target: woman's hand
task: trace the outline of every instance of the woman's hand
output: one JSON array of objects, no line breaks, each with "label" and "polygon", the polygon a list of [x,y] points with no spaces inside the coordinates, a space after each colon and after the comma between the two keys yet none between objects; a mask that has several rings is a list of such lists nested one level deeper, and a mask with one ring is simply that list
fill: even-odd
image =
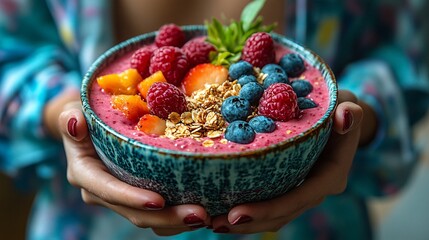
[{"label": "woman's hand", "polygon": [[316,164],[304,182],[298,187],[284,195],[277,198],[261,202],[244,204],[235,207],[226,215],[215,217],[212,221],[214,232],[223,233],[241,233],[245,234],[269,231],[276,231],[300,215],[307,210],[316,206],[322,202],[326,196],[341,193],[345,190],[349,171],[360,140],[361,125],[363,117],[363,110],[357,103],[356,97],[348,91],[340,91],[339,96],[339,104],[335,112],[333,131],[327,145]]},{"label": "woman's hand", "polygon": [[79,101],[67,104],[64,111],[60,114],[59,121],[59,128],[63,141],[67,158],[67,177],[69,182],[74,186],[80,188],[83,200],[88,204],[100,205],[113,210],[127,219],[135,225],[142,228],[152,228],[155,233],[159,235],[172,235],[206,226],[210,224],[210,219],[203,207],[196,205],[183,205],[171,207],[166,207],[163,197],[154,192],[129,185],[119,180],[111,175],[96,153],[88,133],[86,122],[81,111],[81,106]]}]

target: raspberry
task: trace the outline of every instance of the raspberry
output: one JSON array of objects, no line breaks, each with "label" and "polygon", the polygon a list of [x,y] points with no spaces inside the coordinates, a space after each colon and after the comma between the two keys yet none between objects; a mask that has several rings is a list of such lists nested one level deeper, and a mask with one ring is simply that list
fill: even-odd
[{"label": "raspberry", "polygon": [[291,86],[287,84],[283,83],[275,83],[267,88],[264,93],[259,103],[258,110],[259,115],[261,115],[272,118],[273,120],[282,121],[287,121],[297,117],[299,112],[297,101],[297,97]]},{"label": "raspberry", "polygon": [[141,48],[134,52],[131,58],[130,63],[131,68],[137,69],[137,70],[144,79],[150,75],[149,71],[150,61],[152,55],[156,47],[152,46],[146,46]]},{"label": "raspberry", "polygon": [[182,50],[186,55],[191,66],[191,67],[204,63],[208,63],[210,62],[209,57],[210,52],[214,51],[216,50],[214,46],[207,42],[206,42],[204,38],[197,38],[192,40],[191,40],[184,44],[182,48]]},{"label": "raspberry", "polygon": [[182,47],[185,42],[185,35],[181,28],[178,26],[174,24],[165,24],[167,25],[163,25],[159,30],[158,33],[155,38],[155,43],[157,47],[170,46],[178,47]]},{"label": "raspberry", "polygon": [[253,34],[247,39],[242,51],[241,59],[248,62],[254,66],[261,68],[267,64],[274,63],[275,59],[274,43],[272,37],[268,33],[264,32],[259,32]]},{"label": "raspberry", "polygon": [[149,89],[147,96],[147,103],[151,113],[163,119],[167,119],[170,113],[175,112],[181,114],[187,110],[187,102],[184,94],[175,86],[169,83],[161,82],[157,82],[152,85]]},{"label": "raspberry", "polygon": [[186,56],[180,48],[169,46],[165,46],[155,50],[151,59],[149,70],[151,75],[158,71],[161,71],[168,82],[177,86],[179,86],[183,79],[189,68],[189,64]]}]

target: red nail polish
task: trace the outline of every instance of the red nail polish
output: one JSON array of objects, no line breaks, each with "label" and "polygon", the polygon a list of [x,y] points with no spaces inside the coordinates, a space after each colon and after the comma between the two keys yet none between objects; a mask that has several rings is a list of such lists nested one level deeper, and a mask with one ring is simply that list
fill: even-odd
[{"label": "red nail polish", "polygon": [[228,228],[225,226],[221,226],[213,230],[214,233],[228,233],[230,231],[229,228]]},{"label": "red nail polish", "polygon": [[183,222],[187,225],[191,227],[194,226],[198,226],[205,223],[204,222],[204,221],[195,214],[190,214],[184,218]]},{"label": "red nail polish", "polygon": [[145,209],[150,210],[158,210],[162,209],[162,206],[161,206],[157,204],[152,202],[147,202],[149,203],[144,204]]},{"label": "red nail polish", "polygon": [[343,131],[347,131],[351,127],[353,122],[353,118],[352,114],[349,110],[345,110],[344,112],[344,116],[343,116],[344,118]]},{"label": "red nail polish", "polygon": [[239,216],[236,220],[235,219],[232,223],[232,225],[237,225],[249,222],[253,220],[250,216],[244,215]]},{"label": "red nail polish", "polygon": [[70,118],[67,124],[67,128],[68,132],[72,137],[76,137],[77,135],[76,131],[77,119],[73,117],[74,118]]}]

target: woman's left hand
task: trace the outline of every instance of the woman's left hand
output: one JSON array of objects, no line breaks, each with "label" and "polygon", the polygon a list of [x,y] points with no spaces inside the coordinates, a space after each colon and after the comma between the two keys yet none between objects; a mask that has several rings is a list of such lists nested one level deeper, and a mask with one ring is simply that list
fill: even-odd
[{"label": "woman's left hand", "polygon": [[356,97],[348,91],[340,91],[339,96],[339,104],[336,109],[334,116],[334,124],[333,131],[327,144],[316,164],[304,182],[298,187],[278,198],[260,202],[243,204],[235,207],[226,215],[215,217],[212,221],[214,232],[223,233],[237,233],[246,234],[270,231],[277,231],[307,210],[320,204],[326,196],[342,193],[346,189],[348,174],[356,151],[359,143],[361,126],[363,115],[363,110],[357,103]]}]

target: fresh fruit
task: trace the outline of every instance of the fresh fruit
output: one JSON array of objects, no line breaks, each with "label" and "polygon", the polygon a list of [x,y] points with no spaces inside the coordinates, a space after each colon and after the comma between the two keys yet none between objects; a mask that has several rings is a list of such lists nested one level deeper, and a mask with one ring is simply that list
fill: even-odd
[{"label": "fresh fruit", "polygon": [[97,78],[97,82],[102,89],[108,93],[113,94],[121,94],[134,95],[138,93],[137,87],[138,83],[142,81],[142,78],[136,69],[128,69],[118,74],[109,74],[101,76]]},{"label": "fresh fruit", "polygon": [[111,100],[112,107],[120,111],[124,114],[126,118],[132,121],[138,121],[139,118],[145,114],[149,113],[149,109],[146,102],[142,100],[140,96],[138,95],[112,95]]},{"label": "fresh fruit", "polygon": [[157,116],[149,114],[144,114],[139,120],[136,126],[137,130],[141,131],[147,134],[159,135],[163,135],[165,133],[166,125],[166,121],[162,119]]},{"label": "fresh fruit", "polygon": [[229,74],[230,78],[234,80],[238,79],[243,76],[248,75],[253,75],[254,72],[253,67],[249,62],[244,61],[240,61],[230,65],[229,70]]},{"label": "fresh fruit", "polygon": [[259,83],[255,82],[248,82],[250,83],[243,85],[239,93],[239,97],[241,97],[249,101],[252,106],[257,106],[262,95],[263,95],[264,91],[264,89]]},{"label": "fresh fruit", "polygon": [[147,95],[147,101],[151,114],[152,114],[164,119],[167,119],[170,113],[175,112],[179,114],[184,113],[187,109],[187,104],[185,95],[175,86],[173,84],[162,82],[155,82],[149,89]]},{"label": "fresh fruit", "polygon": [[216,50],[213,45],[205,41],[205,38],[195,38],[187,42],[183,45],[182,50],[186,55],[190,64],[191,68],[199,64],[208,63],[210,62],[209,56],[211,52],[215,52]]},{"label": "fresh fruit", "polygon": [[184,79],[182,83],[182,88],[185,94],[189,96],[194,92],[198,90],[204,89],[206,85],[216,84],[220,84],[224,82],[228,79],[228,71],[225,67],[221,66],[214,65],[210,63],[200,64],[192,68],[187,74]]},{"label": "fresh fruit", "polygon": [[263,32],[259,32],[253,34],[247,39],[242,51],[241,59],[250,63],[255,67],[261,68],[266,65],[275,62],[275,57],[274,42],[270,34]]},{"label": "fresh fruit", "polygon": [[279,65],[285,70],[286,74],[290,77],[299,77],[306,69],[305,64],[303,60],[298,54],[294,53],[290,53],[283,56],[281,58],[279,62]]},{"label": "fresh fruit", "polygon": [[280,121],[287,121],[297,117],[299,110],[297,102],[297,97],[291,86],[287,84],[283,83],[277,83],[270,86],[265,90],[263,95],[259,103],[258,110],[258,114],[261,115],[272,118],[273,120]]},{"label": "fresh fruit", "polygon": [[302,110],[316,107],[318,106],[315,102],[308,98],[302,97],[298,97],[297,101],[298,103],[298,107]]},{"label": "fresh fruit", "polygon": [[163,74],[167,81],[168,82],[174,85],[178,86],[182,83],[183,78],[189,69],[189,64],[186,56],[181,49],[176,47],[170,46],[164,46],[155,50],[151,59],[149,70],[151,74],[153,74],[158,71],[162,71]]},{"label": "fresh fruit", "polygon": [[205,23],[208,32],[207,41],[216,47],[216,52],[210,57],[213,64],[219,65],[223,65],[227,67],[231,64],[240,60],[243,47],[248,37],[257,32],[270,32],[275,26],[275,24],[267,26],[262,25],[262,17],[258,16],[258,14],[262,8],[265,1],[259,0],[255,0],[248,4],[243,10],[241,16],[240,21],[233,21],[227,26],[222,25],[218,20],[214,19],[210,22]]},{"label": "fresh fruit", "polygon": [[305,80],[298,79],[291,82],[291,85],[297,96],[298,97],[305,97],[312,92],[313,88],[313,87],[310,82]]},{"label": "fresh fruit", "polygon": [[280,65],[272,63],[266,65],[261,69],[261,73],[266,74],[277,73],[286,74],[286,73],[283,68]]},{"label": "fresh fruit", "polygon": [[253,75],[243,75],[245,76],[241,76],[238,80],[237,83],[242,87],[247,84],[251,82],[257,82],[257,78]]},{"label": "fresh fruit", "polygon": [[275,72],[267,75],[264,80],[263,85],[265,89],[269,87],[271,85],[277,83],[284,83],[288,84],[290,83],[288,78],[286,74],[282,73],[279,73]]},{"label": "fresh fruit", "polygon": [[237,120],[238,121],[231,122],[227,127],[225,131],[225,135],[224,135],[226,139],[232,142],[243,144],[247,144],[252,142],[255,138],[256,134],[252,127],[246,122],[245,121]]},{"label": "fresh fruit", "polygon": [[147,78],[150,74],[149,72],[150,60],[154,51],[156,48],[153,46],[145,46],[141,48],[134,52],[131,58],[130,63],[131,68],[135,68],[140,74],[142,78]]},{"label": "fresh fruit", "polygon": [[161,26],[155,38],[155,43],[157,47],[170,46],[178,47],[182,47],[185,42],[185,35],[181,28],[178,26],[174,24],[167,24],[162,26]]},{"label": "fresh fruit", "polygon": [[138,90],[143,98],[146,99],[147,99],[147,93],[149,89],[154,83],[159,82],[167,82],[162,72],[160,71],[158,71],[146,78],[137,85]]},{"label": "fresh fruit", "polygon": [[225,120],[230,123],[237,120],[241,120],[245,121],[252,112],[251,105],[249,101],[248,100],[238,96],[231,96],[224,100],[221,107],[221,113]]},{"label": "fresh fruit", "polygon": [[274,122],[272,119],[265,116],[256,116],[249,121],[249,125],[256,131],[254,132],[263,133],[269,133],[273,132],[276,128],[275,120]]}]

